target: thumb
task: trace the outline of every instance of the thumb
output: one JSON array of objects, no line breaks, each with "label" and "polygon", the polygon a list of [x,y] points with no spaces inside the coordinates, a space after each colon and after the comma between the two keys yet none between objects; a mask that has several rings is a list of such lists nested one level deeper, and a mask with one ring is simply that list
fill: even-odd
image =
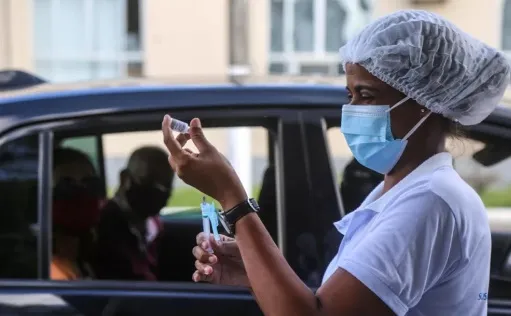
[{"label": "thumb", "polygon": [[199,151],[202,152],[207,150],[212,147],[212,146],[206,138],[203,132],[201,123],[199,119],[198,118],[194,118],[190,123],[190,128],[189,133],[193,142]]}]

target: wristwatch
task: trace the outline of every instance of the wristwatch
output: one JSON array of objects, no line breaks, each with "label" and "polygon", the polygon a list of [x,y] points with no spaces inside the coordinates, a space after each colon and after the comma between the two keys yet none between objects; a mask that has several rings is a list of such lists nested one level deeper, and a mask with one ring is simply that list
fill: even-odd
[{"label": "wristwatch", "polygon": [[226,211],[222,211],[218,213],[220,222],[226,231],[229,235],[234,236],[235,234],[235,226],[236,222],[245,216],[253,212],[257,213],[260,209],[255,199],[251,198],[244,201],[230,209]]}]

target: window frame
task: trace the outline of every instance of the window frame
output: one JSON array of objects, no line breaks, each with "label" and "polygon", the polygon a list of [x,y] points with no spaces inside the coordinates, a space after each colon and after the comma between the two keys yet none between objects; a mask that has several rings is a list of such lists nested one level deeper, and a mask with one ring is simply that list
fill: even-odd
[{"label": "window frame", "polygon": [[269,16],[272,17],[272,2],[282,2],[282,51],[273,51],[271,48],[271,21],[267,33],[268,35],[269,47],[268,70],[271,64],[281,64],[285,70],[283,73],[293,75],[297,75],[301,74],[301,66],[324,66],[328,68],[328,73],[317,73],[323,75],[334,76],[339,75],[339,65],[340,61],[338,52],[334,52],[328,51],[326,42],[327,28],[327,0],[313,0],[313,19],[312,23],[313,27],[313,42],[312,51],[305,52],[296,50],[294,45],[295,15],[295,3],[302,0],[270,0],[269,11]]},{"label": "window frame", "polygon": [[[33,134],[39,135],[39,153],[37,209],[38,218],[37,253],[38,281],[65,283],[73,285],[85,282],[97,282],[97,289],[101,288],[101,284],[108,284],[117,288],[115,284],[120,283],[120,289],[126,281],[95,280],[91,281],[83,280],[60,282],[49,279],[52,248],[51,242],[52,238],[52,216],[51,212],[52,190],[52,172],[54,140],[55,133],[70,133],[64,137],[66,138],[70,135],[78,137],[88,135],[102,135],[108,133],[151,130],[157,131],[161,118],[169,111],[154,110],[140,113],[127,113],[117,112],[105,114],[88,116],[75,116],[64,118],[58,120],[25,126],[15,129],[0,137],[0,146],[20,138]],[[188,109],[177,109],[172,111],[173,115],[184,120],[190,120],[194,117],[201,117],[206,122],[210,120],[241,122],[242,126],[263,127],[278,134],[278,122],[280,117],[288,115],[297,110],[278,108],[252,108],[232,109],[225,111],[218,109],[201,109],[196,107]],[[8,282],[13,285],[17,284],[21,286],[31,284],[34,280],[13,281],[12,279],[0,279],[1,283]],[[165,284],[171,287],[180,283],[167,281],[159,282],[141,281],[149,287],[153,284]],[[260,124],[255,121],[268,121],[275,120],[270,124]],[[192,284],[198,289],[202,288],[204,284]],[[282,190],[277,190],[276,194],[278,199]],[[220,124],[207,127],[226,127]],[[281,204],[277,201],[277,214]],[[279,161],[275,158],[275,165],[280,165]],[[274,141],[278,142],[279,138],[277,134]],[[101,133],[97,133],[97,129],[102,129]],[[243,122],[253,122],[248,124],[243,124]],[[104,161],[102,157],[102,164],[104,169]]]},{"label": "window frame", "polygon": [[53,164],[53,132],[47,130],[39,133],[39,156],[38,179],[38,196],[37,194],[39,236],[37,249],[38,273],[39,279],[49,279],[52,248],[52,201],[52,185],[51,187]]}]

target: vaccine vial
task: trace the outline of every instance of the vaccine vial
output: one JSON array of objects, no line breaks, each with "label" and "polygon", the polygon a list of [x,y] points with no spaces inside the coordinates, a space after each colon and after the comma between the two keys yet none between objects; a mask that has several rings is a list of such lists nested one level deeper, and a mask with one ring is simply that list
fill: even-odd
[{"label": "vaccine vial", "polygon": [[182,121],[178,120],[174,118],[171,118],[170,126],[171,130],[181,133],[188,133],[189,131],[189,125],[186,123]]}]

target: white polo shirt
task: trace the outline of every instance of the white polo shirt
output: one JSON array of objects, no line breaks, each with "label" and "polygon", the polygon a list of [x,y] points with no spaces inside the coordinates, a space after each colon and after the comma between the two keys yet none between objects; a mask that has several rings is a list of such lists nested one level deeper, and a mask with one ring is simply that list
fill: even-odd
[{"label": "white polo shirt", "polygon": [[398,315],[420,315],[445,316],[449,315],[476,316],[487,315],[487,300],[480,300],[480,293],[488,293],[490,268],[491,236],[486,210],[478,194],[453,170],[451,154],[441,153],[430,158],[385,194],[381,195],[383,183],[374,189],[358,209],[333,225],[344,235],[337,254],[328,266],[323,278],[323,283],[340,267],[349,272],[369,288]]}]

